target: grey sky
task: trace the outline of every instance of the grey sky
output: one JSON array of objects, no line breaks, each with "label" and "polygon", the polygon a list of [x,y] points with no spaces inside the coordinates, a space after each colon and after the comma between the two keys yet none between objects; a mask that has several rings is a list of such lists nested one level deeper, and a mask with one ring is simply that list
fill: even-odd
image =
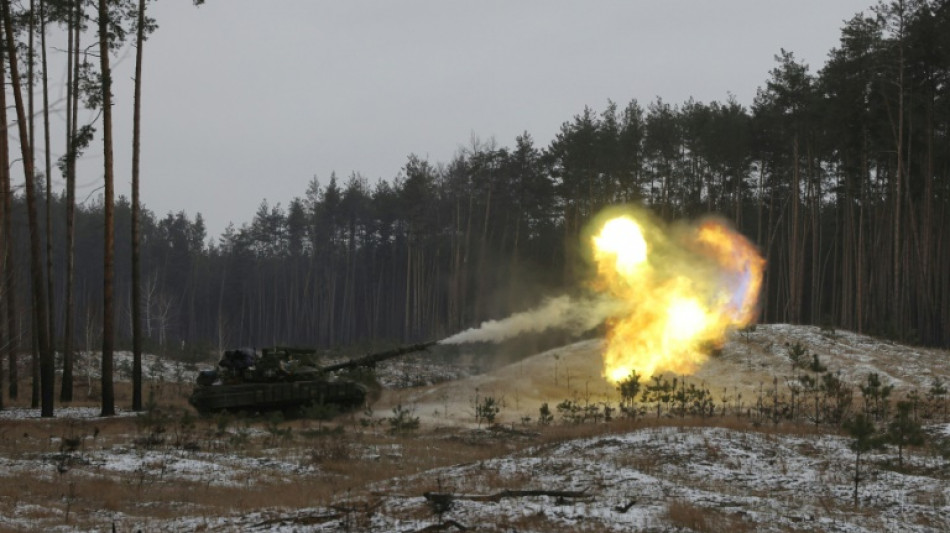
[{"label": "grey sky", "polygon": [[[231,220],[238,226],[249,221],[262,199],[285,206],[295,196],[302,196],[314,175],[325,185],[334,170],[343,179],[356,170],[373,182],[396,176],[411,152],[444,163],[476,136],[510,147],[519,133],[528,130],[540,148],[548,144],[562,124],[589,105],[599,113],[610,99],[622,106],[635,98],[645,106],[658,96],[675,105],[692,97],[701,102],[726,101],[730,92],[746,107],[766,80],[781,47],[792,51],[816,72],[838,41],[843,21],[871,6],[872,0],[821,0],[509,1],[420,1],[212,0],[198,9],[185,0],[163,0],[148,7],[161,26],[144,47],[142,199],[159,217],[170,211],[201,212],[215,240]],[[115,93],[117,193],[129,195],[133,50],[128,49],[118,58]],[[81,165],[80,200],[101,185],[101,142],[97,140]]]}]

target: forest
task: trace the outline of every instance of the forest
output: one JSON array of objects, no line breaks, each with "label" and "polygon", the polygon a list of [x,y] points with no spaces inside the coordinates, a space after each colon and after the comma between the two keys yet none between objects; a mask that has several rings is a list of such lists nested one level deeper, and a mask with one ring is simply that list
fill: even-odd
[{"label": "forest", "polygon": [[[109,109],[108,52],[91,62],[77,53],[95,24],[103,51],[155,29],[144,14],[144,2],[98,2],[98,12],[76,1],[38,2],[36,10],[5,0],[3,72],[9,82],[0,101],[0,169],[3,192],[1,343],[9,361],[5,392],[16,393],[14,360],[44,351],[41,330],[49,331],[46,352],[58,351],[67,362],[72,351],[132,347],[136,336],[149,351],[199,353],[228,347],[285,344],[325,347],[432,340],[535,305],[543,296],[582,290],[588,267],[582,237],[585,226],[602,208],[619,204],[641,204],[667,222],[713,215],[727,220],[758,246],[767,263],[759,321],[830,326],[928,346],[950,346],[950,0],[905,0],[878,4],[844,24],[839,43],[815,72],[788,50],[777,50],[776,63],[749,108],[729,97],[725,102],[610,101],[581,110],[564,122],[549,145],[539,146],[527,130],[506,147],[494,139],[473,139],[449,161],[430,161],[412,153],[390,179],[371,180],[358,173],[301,183],[301,195],[284,204],[266,200],[219,236],[208,235],[201,214],[154,214],[137,198],[113,198],[110,184],[99,197],[80,203],[75,197],[75,158],[97,147],[99,131],[112,143],[106,111],[98,124],[69,123],[65,159],[25,170],[26,185],[11,183],[10,166],[34,164],[26,149],[20,162],[11,147],[32,145],[33,119],[12,124],[6,108],[41,86],[40,39],[47,31],[66,31],[76,59],[70,62],[70,116],[80,106]],[[68,190],[51,191],[48,176],[61,171]]]}]

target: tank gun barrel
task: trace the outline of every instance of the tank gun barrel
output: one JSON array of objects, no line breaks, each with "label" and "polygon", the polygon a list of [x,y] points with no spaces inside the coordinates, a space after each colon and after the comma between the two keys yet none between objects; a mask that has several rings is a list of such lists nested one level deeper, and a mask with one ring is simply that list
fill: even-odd
[{"label": "tank gun barrel", "polygon": [[330,372],[351,368],[364,367],[370,367],[377,363],[403,355],[424,350],[431,346],[435,345],[437,341],[428,342],[401,347],[386,351],[376,353],[348,361],[327,366],[322,368],[323,371]]}]

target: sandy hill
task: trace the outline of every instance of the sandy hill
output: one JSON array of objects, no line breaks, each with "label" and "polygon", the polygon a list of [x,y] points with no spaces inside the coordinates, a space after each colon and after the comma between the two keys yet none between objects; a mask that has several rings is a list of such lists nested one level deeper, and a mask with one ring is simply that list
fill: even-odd
[{"label": "sandy hill", "polygon": [[[720,355],[710,358],[694,375],[678,377],[707,388],[716,396],[739,393],[750,399],[761,386],[769,387],[777,377],[780,386],[804,371],[792,369],[789,348],[798,344],[807,351],[809,361],[815,353],[823,365],[845,382],[854,385],[865,382],[869,373],[877,373],[883,383],[893,385],[898,395],[914,389],[925,392],[937,377],[950,382],[950,351],[911,347],[851,332],[823,330],[814,326],[797,326],[785,324],[758,325],[754,331],[732,333]],[[398,403],[413,406],[424,422],[449,424],[473,422],[476,399],[491,396],[504,402],[501,417],[509,422],[518,420],[522,416],[536,416],[541,403],[548,402],[551,407],[566,399],[595,402],[607,401],[616,404],[620,395],[602,375],[602,340],[588,340],[539,353],[486,373],[432,386],[387,392],[376,406],[376,410],[389,409]]]}]

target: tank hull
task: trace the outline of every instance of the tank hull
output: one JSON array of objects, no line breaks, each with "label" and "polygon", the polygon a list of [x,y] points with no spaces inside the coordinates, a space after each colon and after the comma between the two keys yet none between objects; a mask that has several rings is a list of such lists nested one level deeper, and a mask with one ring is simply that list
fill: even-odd
[{"label": "tank hull", "polygon": [[315,404],[334,405],[344,410],[357,408],[365,403],[368,389],[361,384],[351,381],[342,380],[338,381],[314,380],[306,381],[259,383],[246,383],[197,387],[189,398],[189,402],[200,414],[209,414],[225,410],[234,411],[248,410],[253,411],[292,410]]},{"label": "tank hull", "polygon": [[322,367],[317,366],[316,349],[279,346],[263,349],[261,353],[251,347],[226,350],[218,364],[221,370],[203,370],[197,377],[197,385],[188,401],[199,413],[208,414],[224,410],[239,411],[262,411],[281,410],[290,411],[310,405],[332,405],[344,410],[360,407],[366,403],[369,389],[358,381],[333,375],[339,371],[373,367],[376,363],[409,353],[423,350],[436,343],[428,342],[371,354],[357,359]]}]

